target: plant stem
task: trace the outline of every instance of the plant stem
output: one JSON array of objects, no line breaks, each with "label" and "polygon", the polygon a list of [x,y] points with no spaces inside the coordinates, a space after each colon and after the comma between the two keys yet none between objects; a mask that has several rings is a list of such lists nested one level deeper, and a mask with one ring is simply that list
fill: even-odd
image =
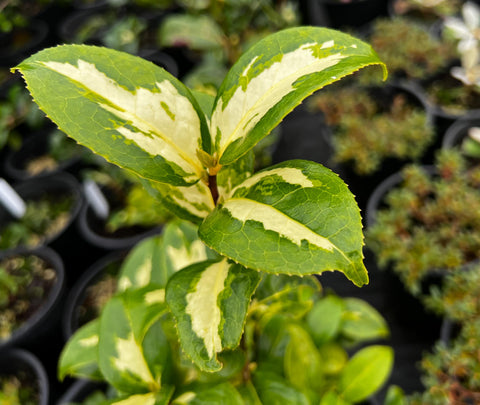
[{"label": "plant stem", "polygon": [[216,205],[219,197],[219,195],[217,183],[217,176],[215,175],[209,175],[208,178],[208,186],[211,192],[212,197],[215,205]]}]

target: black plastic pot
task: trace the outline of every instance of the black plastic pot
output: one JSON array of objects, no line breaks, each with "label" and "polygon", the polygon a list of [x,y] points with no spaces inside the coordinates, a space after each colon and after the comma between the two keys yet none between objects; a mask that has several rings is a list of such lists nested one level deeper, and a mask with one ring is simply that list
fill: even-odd
[{"label": "black plastic pot", "polygon": [[[97,216],[90,203],[86,203],[81,209],[77,220],[79,231],[87,242],[93,246],[103,250],[103,252],[113,250],[128,249],[132,247],[144,238],[160,233],[163,227],[162,225],[152,227],[134,226],[120,229],[114,232],[107,232],[105,224],[105,220]],[[108,188],[103,188],[99,187],[108,202],[110,207],[117,207],[119,203],[112,192],[109,192]]]},{"label": "black plastic pot", "polygon": [[31,378],[36,381],[38,388],[38,405],[49,405],[49,380],[43,365],[35,355],[27,351],[19,349],[13,349],[0,355],[0,374],[11,374],[15,375],[19,372],[27,374]]},{"label": "black plastic pot", "polygon": [[9,33],[0,34],[0,66],[4,66],[10,68],[15,66],[33,53],[45,47],[48,43],[49,29],[48,25],[43,20],[31,20],[26,27],[15,28]]},{"label": "black plastic pot", "polygon": [[62,331],[64,339],[68,340],[79,327],[82,326],[81,317],[79,310],[87,294],[87,288],[93,285],[107,274],[116,273],[119,269],[128,252],[124,250],[109,253],[98,260],[87,269],[77,281],[70,291],[64,307],[62,318]]},{"label": "black plastic pot", "polygon": [[442,140],[442,148],[447,149],[455,147],[460,146],[463,140],[468,136],[468,132],[471,127],[480,127],[480,114],[478,115],[469,117],[465,117],[457,120],[449,127],[447,129]]},{"label": "black plastic pot", "polygon": [[40,247],[35,249],[20,248],[12,250],[0,252],[0,260],[19,255],[34,255],[39,257],[48,263],[56,273],[56,281],[49,293],[42,306],[20,327],[14,331],[9,338],[0,342],[0,351],[3,355],[13,346],[18,346],[27,347],[31,349],[42,345],[43,350],[49,347],[49,341],[48,336],[55,332],[59,322],[61,313],[63,300],[66,289],[65,280],[65,271],[63,262],[60,256],[52,249],[45,247]]},{"label": "black plastic pot", "polygon": [[89,380],[82,379],[74,381],[71,385],[60,398],[56,401],[55,405],[69,405],[73,403],[83,403],[87,397],[93,393],[98,390],[103,391],[106,389],[106,384]]},{"label": "black plastic pot", "polygon": [[310,24],[322,26],[324,25],[335,28],[350,27],[360,27],[368,23],[374,19],[381,16],[387,16],[387,2],[384,0],[352,0],[343,2],[336,0],[307,0],[307,10]]},{"label": "black plastic pot", "polygon": [[68,172],[76,176],[81,166],[82,156],[81,149],[79,149],[79,154],[63,161],[59,162],[56,167],[51,170],[45,170],[36,174],[32,174],[26,169],[29,162],[44,155],[48,154],[49,142],[49,138],[54,129],[50,128],[30,135],[25,141],[19,150],[11,151],[7,154],[4,163],[4,169],[7,176],[15,181],[23,181],[34,177],[36,178],[55,175],[61,172]]}]

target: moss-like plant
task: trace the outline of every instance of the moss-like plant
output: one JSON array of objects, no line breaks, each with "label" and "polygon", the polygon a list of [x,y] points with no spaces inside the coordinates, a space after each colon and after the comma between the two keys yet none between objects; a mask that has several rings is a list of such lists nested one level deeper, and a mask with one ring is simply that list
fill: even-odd
[{"label": "moss-like plant", "polygon": [[440,342],[436,345],[432,353],[425,355],[421,363],[421,367],[424,373],[422,380],[426,388],[425,392],[413,395],[408,402],[412,405],[420,405],[424,404],[435,405],[466,404],[476,404],[480,402],[480,364],[478,350],[480,343],[480,322],[478,317],[475,321],[464,325],[460,334],[454,341],[447,344]]},{"label": "moss-like plant", "polygon": [[9,257],[0,261],[0,340],[8,339],[14,331],[18,328],[41,307],[56,281],[56,273],[46,262],[37,256],[32,255]]},{"label": "moss-like plant", "polygon": [[35,381],[30,381],[31,376],[23,372],[18,375],[0,375],[0,403],[7,405],[38,405],[38,389]]},{"label": "moss-like plant", "polygon": [[[388,104],[383,99],[379,100],[377,94],[372,89],[349,86],[333,91],[328,90],[311,97],[309,101],[310,109],[314,111],[321,110],[325,115],[326,122],[332,127],[332,143],[334,150],[333,160],[338,163],[346,163],[352,166],[355,172],[360,175],[368,175],[378,170],[385,159],[390,158],[413,161],[420,158],[433,139],[434,134],[433,127],[428,118],[425,108],[415,105],[408,100],[406,94],[401,92],[394,94]],[[381,93],[381,89],[376,90]]]},{"label": "moss-like plant", "polygon": [[[397,17],[393,18],[377,18],[372,25],[371,31],[367,35],[368,40],[388,66],[392,77],[405,77],[409,79],[420,80],[428,78],[446,68],[452,59],[456,57],[455,45],[451,42],[435,38],[427,30],[405,17]],[[371,82],[377,78],[371,75],[367,71],[360,75],[364,82]]]},{"label": "moss-like plant", "polygon": [[392,6],[394,11],[397,15],[404,16],[424,22],[428,23],[432,23],[447,16],[455,15],[460,11],[462,2],[459,0],[394,0]]},{"label": "moss-like plant", "polygon": [[409,165],[402,172],[403,182],[392,189],[382,198],[385,206],[379,207],[375,222],[367,231],[367,244],[375,253],[381,266],[391,265],[404,281],[409,289],[415,294],[420,293],[420,283],[431,271],[441,269],[451,271],[478,258],[480,250],[480,167],[465,170],[465,159],[457,149],[439,151],[436,160],[436,173],[430,173],[419,165]]}]

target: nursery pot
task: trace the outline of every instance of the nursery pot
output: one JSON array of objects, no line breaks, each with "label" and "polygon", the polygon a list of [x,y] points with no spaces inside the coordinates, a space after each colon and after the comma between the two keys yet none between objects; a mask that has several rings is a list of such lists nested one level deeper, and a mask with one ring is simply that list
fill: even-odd
[{"label": "nursery pot", "polygon": [[[426,339],[435,339],[438,335],[441,325],[442,320],[437,316],[427,310],[419,298],[412,295],[406,288],[404,284],[391,267],[389,267],[383,270],[386,274],[388,292],[387,297],[391,303],[390,307],[396,320],[399,324],[409,328],[416,328],[419,334],[424,335]],[[393,189],[403,181],[403,173],[399,171],[385,178],[373,191],[367,202],[366,209],[366,225],[367,229],[375,224],[378,211],[382,208],[386,194]],[[423,293],[427,293],[433,285],[437,285],[441,283],[445,274],[446,270],[442,269],[432,269],[427,276],[422,281],[421,288]],[[435,170],[433,166],[424,166],[424,168],[429,174],[434,174]]]},{"label": "nursery pot", "polygon": [[442,142],[442,148],[447,149],[460,146],[463,140],[468,136],[468,132],[470,128],[475,127],[480,127],[480,113],[479,115],[470,117],[465,117],[457,120],[453,122],[453,124],[448,127],[443,137]]},{"label": "nursery pot", "polygon": [[89,293],[88,289],[107,275],[116,276],[124,259],[128,252],[124,250],[112,252],[104,256],[91,265],[76,282],[70,292],[65,304],[62,317],[62,331],[64,339],[68,340],[76,330],[94,316],[92,312],[84,309],[88,303],[84,303]]},{"label": "nursery pot", "polygon": [[88,396],[97,391],[104,391],[106,388],[106,383],[99,382],[83,379],[78,380],[74,381],[71,385],[60,398],[56,401],[55,405],[69,405],[73,403],[84,403]]},{"label": "nursery pot", "polygon": [[350,27],[360,27],[378,17],[387,15],[387,6],[385,0],[346,0],[342,1],[336,0],[307,0],[307,8],[310,21],[310,24],[320,26],[324,25],[335,28]]},{"label": "nursery pot", "polygon": [[26,139],[19,150],[11,151],[7,154],[4,165],[5,172],[7,176],[15,181],[23,181],[33,177],[37,178],[51,175],[55,175],[61,172],[68,172],[76,176],[81,166],[81,148],[76,155],[62,161],[56,162],[56,166],[47,166],[42,170],[38,172],[33,172],[28,169],[29,164],[36,159],[40,159],[44,156],[48,157],[49,147],[49,138],[54,129],[50,129],[41,131],[33,134]]},{"label": "nursery pot", "polygon": [[[78,226],[80,232],[88,243],[97,248],[105,251],[130,248],[143,239],[150,236],[160,233],[163,227],[160,225],[151,227],[139,226],[132,226],[119,229],[113,232],[106,231],[106,221],[98,216],[95,212],[90,203],[86,203],[81,209],[78,219]],[[99,187],[102,193],[108,202],[110,207],[118,206],[119,203],[112,192],[105,187]]]},{"label": "nursery pot", "polygon": [[9,375],[20,375],[23,380],[24,377],[28,381],[32,381],[38,392],[38,405],[48,405],[50,390],[48,377],[43,365],[35,355],[27,351],[19,349],[12,349],[0,355],[0,376]]},{"label": "nursery pot", "polygon": [[56,277],[55,282],[42,303],[19,328],[15,329],[9,337],[4,340],[0,340],[0,347],[1,357],[8,353],[12,346],[20,346],[27,347],[32,350],[39,347],[43,350],[51,347],[52,342],[50,337],[56,334],[55,330],[58,326],[61,315],[61,308],[66,287],[65,284],[65,271],[63,262],[61,258],[54,250],[44,246],[35,249],[19,248],[0,252],[0,261],[16,256],[34,256],[38,257],[48,264],[50,268],[54,270]]}]

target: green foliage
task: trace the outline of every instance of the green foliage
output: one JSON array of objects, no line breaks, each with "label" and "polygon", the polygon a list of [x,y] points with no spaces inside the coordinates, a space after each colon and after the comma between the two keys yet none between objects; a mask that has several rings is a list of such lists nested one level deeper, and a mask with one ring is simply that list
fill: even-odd
[{"label": "green foliage", "polygon": [[320,110],[325,114],[326,121],[332,128],[332,142],[334,150],[333,160],[338,163],[344,163],[351,164],[355,172],[361,175],[371,174],[379,169],[383,161],[388,158],[393,158],[405,160],[415,160],[421,157],[426,148],[431,144],[434,134],[433,126],[427,116],[426,109],[415,105],[408,101],[406,95],[400,92],[387,101],[378,98],[378,93],[383,92],[381,88],[371,89],[354,86],[342,86],[334,91],[330,89],[313,96],[309,100],[309,106],[313,111]]},{"label": "green foliage", "polygon": [[[237,404],[243,395],[269,403],[283,394],[287,400],[311,401],[324,392],[311,392],[312,375],[292,382],[288,376],[254,364],[257,342],[269,320],[295,318],[300,322],[314,302],[316,279],[306,276],[338,269],[359,287],[369,281],[363,261],[363,236],[359,208],[345,183],[335,174],[320,164],[302,160],[288,161],[253,173],[252,149],[273,130],[287,114],[313,92],[366,66],[383,64],[368,44],[336,31],[318,27],[296,27],[267,36],[244,53],[228,72],[215,97],[193,92],[166,71],[138,57],[109,49],[89,46],[68,45],[42,50],[14,68],[21,71],[35,100],[61,130],[115,164],[137,174],[151,193],[181,218],[198,224],[198,233],[177,224],[177,237],[149,246],[160,250],[161,265],[153,265],[151,252],[133,274],[120,275],[122,288],[105,306],[99,319],[77,333],[86,333],[66,347],[60,363],[60,376],[75,368],[75,360],[84,349],[92,361],[79,367],[84,375],[101,376],[136,403],[168,403],[174,394],[174,403],[204,403],[208,397]],[[373,376],[361,382],[362,388],[350,390],[350,376],[357,371],[366,377],[371,355],[363,355],[340,371],[341,389],[335,393],[356,402],[376,391],[387,376],[392,362],[392,352],[381,347],[375,361],[381,362]],[[377,317],[371,316],[365,329],[357,325],[358,331],[368,331],[367,335],[349,334],[352,340],[365,339],[376,328],[386,333]],[[254,311],[259,322],[249,320],[251,305],[255,305],[257,289],[267,302]],[[276,277],[282,275],[273,294],[258,281]],[[293,326],[284,324],[283,334],[288,342]],[[283,348],[278,348],[277,361],[283,365]],[[307,394],[300,391],[295,385],[308,384]],[[293,378],[295,366],[289,363],[288,374]],[[205,244],[216,253],[213,260]],[[353,323],[360,321],[354,310]],[[54,83],[57,92],[47,90]],[[189,243],[171,245],[175,240]],[[312,364],[311,374],[318,369]]]},{"label": "green foliage", "polygon": [[18,256],[8,257],[0,261],[0,340],[5,340],[41,307],[45,302],[51,289],[54,285],[56,281],[56,273],[46,262],[37,256],[32,255]]},{"label": "green foliage", "polygon": [[[236,349],[224,351],[217,356],[224,368],[214,373],[201,371],[197,365],[188,360],[190,353],[180,349],[177,333],[183,335],[181,323],[177,332],[170,313],[162,299],[165,283],[152,281],[162,279],[159,275],[163,268],[154,265],[155,258],[148,258],[148,252],[172,252],[167,233],[178,233],[185,224],[179,222],[161,236],[148,239],[132,251],[128,258],[143,256],[143,266],[134,266],[134,261],[123,267],[119,280],[137,280],[145,278],[152,280],[146,287],[130,285],[124,281],[119,283],[130,287],[120,292],[107,304],[99,318],[79,329],[65,347],[60,360],[60,377],[73,376],[104,380],[132,398],[145,394],[145,383],[152,394],[171,386],[170,398],[171,404],[198,403],[239,403],[269,404],[276,402],[308,405],[326,401],[333,396],[350,404],[359,403],[380,389],[388,377],[392,366],[393,354],[389,347],[367,344],[387,336],[388,328],[385,321],[375,309],[362,300],[321,294],[319,282],[313,277],[281,277],[264,274],[248,308],[244,334],[241,343]],[[195,274],[203,265],[203,261],[173,274],[167,285],[167,302],[169,289],[188,288],[188,283],[179,282],[178,276],[187,277],[195,285]],[[240,290],[242,281],[236,278],[232,288],[237,294]],[[333,323],[330,309],[335,305],[339,308]],[[151,263],[149,276],[144,275],[146,263]],[[128,362],[120,361],[128,349]],[[131,314],[122,321],[124,310]],[[178,309],[171,307],[174,314]]]},{"label": "green foliage", "polygon": [[22,372],[17,375],[0,375],[0,403],[8,405],[34,405],[38,404],[38,389],[35,387],[36,381],[28,381],[28,377],[25,372]]},{"label": "green foliage", "polygon": [[436,158],[436,172],[433,176],[417,165],[410,165],[403,170],[403,182],[390,191],[383,199],[387,206],[379,210],[375,222],[366,232],[367,244],[375,253],[381,266],[391,264],[393,268],[405,282],[408,288],[416,294],[420,292],[420,282],[433,270],[443,269],[449,271],[453,271],[477,258],[480,246],[480,214],[479,168],[475,167],[466,172],[465,167],[465,159],[458,150],[454,150],[440,151]]}]

